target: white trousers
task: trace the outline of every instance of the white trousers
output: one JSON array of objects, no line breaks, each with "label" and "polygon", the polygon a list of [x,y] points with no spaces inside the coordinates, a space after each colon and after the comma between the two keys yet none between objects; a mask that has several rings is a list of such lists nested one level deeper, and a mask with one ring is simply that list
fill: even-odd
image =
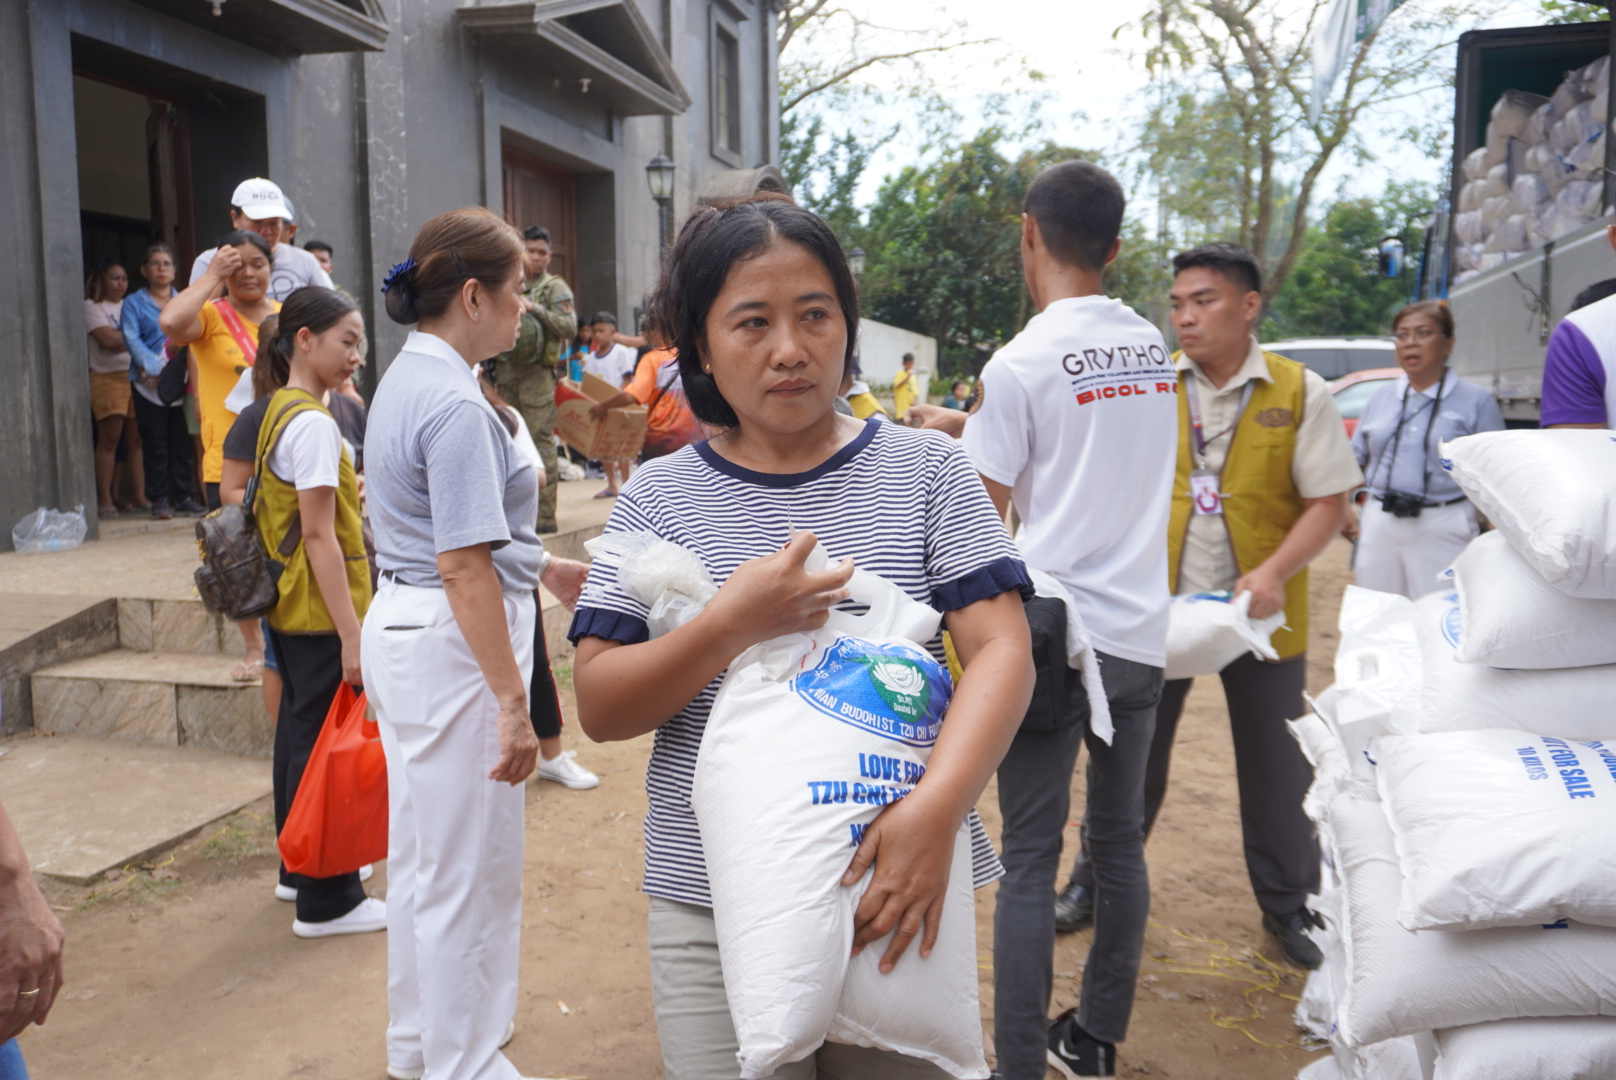
[{"label": "white trousers", "polygon": [[[388,1063],[395,1068],[424,1068],[427,1080],[519,1080],[519,1073],[497,1046],[517,1006],[524,827],[524,788],[488,779],[498,759],[497,704],[455,620],[443,590],[382,582],[364,622],[362,641],[364,684],[377,715],[388,766],[390,825],[388,876],[389,999]],[[503,613],[525,684],[530,678],[533,659],[534,597],[506,595]]]},{"label": "white trousers", "polygon": [[1360,509],[1360,533],[1355,564],[1356,584],[1362,587],[1415,599],[1445,587],[1441,575],[1480,531],[1474,507],[1468,501],[1440,507],[1426,507],[1418,518],[1399,518],[1387,512],[1373,496]]}]

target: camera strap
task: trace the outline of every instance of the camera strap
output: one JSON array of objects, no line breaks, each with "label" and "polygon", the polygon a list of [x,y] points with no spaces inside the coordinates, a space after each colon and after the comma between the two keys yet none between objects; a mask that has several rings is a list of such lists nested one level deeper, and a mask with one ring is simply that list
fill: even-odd
[{"label": "camera strap", "polygon": [[[1392,492],[1395,479],[1395,465],[1402,432],[1407,423],[1419,416],[1424,411],[1425,405],[1421,403],[1411,415],[1406,408],[1411,387],[1406,381],[1399,409],[1399,422],[1394,432],[1386,475],[1387,492]],[[1447,370],[1445,366],[1437,384],[1437,390],[1432,407],[1431,420],[1427,423],[1422,440],[1423,479],[1420,496],[1422,504],[1427,503],[1430,476],[1429,441],[1445,388]]]}]

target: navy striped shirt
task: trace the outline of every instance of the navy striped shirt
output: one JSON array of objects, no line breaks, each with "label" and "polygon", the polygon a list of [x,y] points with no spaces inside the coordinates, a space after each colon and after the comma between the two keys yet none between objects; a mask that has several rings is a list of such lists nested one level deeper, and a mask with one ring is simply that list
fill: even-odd
[{"label": "navy striped shirt", "polygon": [[[757,473],[723,459],[704,441],[643,465],[624,488],[605,530],[611,532],[648,531],[694,552],[715,581],[721,585],[741,562],[779,551],[793,530],[812,530],[834,561],[851,556],[861,568],[880,574],[916,599],[946,613],[1010,590],[1032,595],[1027,571],[967,457],[953,440],[939,432],[912,430],[871,418],[859,436],[814,470],[791,475]],[[647,774],[646,862],[643,890],[650,895],[710,907],[711,898],[691,792],[698,750],[722,674],[680,713],[657,730]],[[646,608],[617,588],[611,567],[594,564],[568,635],[574,643],[586,635],[631,644],[647,640]],[[980,820],[972,811],[973,875],[978,888],[1003,873]],[[946,662],[940,633],[927,647],[940,662]]]}]

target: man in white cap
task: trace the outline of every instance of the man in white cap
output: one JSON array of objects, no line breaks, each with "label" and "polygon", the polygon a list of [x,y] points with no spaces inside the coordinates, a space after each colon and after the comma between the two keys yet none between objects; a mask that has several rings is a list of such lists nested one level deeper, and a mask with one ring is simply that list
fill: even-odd
[{"label": "man in white cap", "polygon": [[[273,264],[268,294],[274,300],[283,301],[298,287],[312,284],[334,289],[334,283],[313,254],[288,242],[295,229],[291,204],[276,183],[262,177],[242,181],[232,194],[230,216],[232,229],[256,232],[271,245]],[[198,255],[192,267],[190,281],[197,281],[206,270],[216,249],[209,249]]]}]

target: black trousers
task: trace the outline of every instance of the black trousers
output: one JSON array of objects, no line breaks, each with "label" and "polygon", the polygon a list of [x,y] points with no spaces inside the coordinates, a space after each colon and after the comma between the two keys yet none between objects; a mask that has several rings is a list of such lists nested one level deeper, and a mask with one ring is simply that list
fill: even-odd
[{"label": "black trousers", "polygon": [[[283,688],[275,735],[273,761],[273,785],[277,837],[283,827],[304,772],[342,678],[340,638],[335,634],[281,634],[271,629],[270,634],[279,665]],[[297,889],[297,918],[304,922],[324,922],[346,915],[367,898],[357,871],[330,878],[315,878],[289,873],[281,866],[281,883]]]},{"label": "black trousers", "polygon": [[534,662],[529,695],[531,720],[536,734],[540,739],[558,738],[562,729],[562,716],[558,691],[548,657],[542,613],[542,600],[539,593],[535,591],[536,624],[534,642]]},{"label": "black trousers", "polygon": [[138,392],[133,392],[133,398],[137,428],[143,445],[145,486],[148,499],[154,502],[161,500],[174,505],[189,499],[197,499],[198,494],[194,489],[194,441],[187,428],[184,408],[180,406],[167,407],[149,401]]},{"label": "black trousers", "polygon": [[[1247,653],[1220,672],[1231,722],[1246,864],[1255,896],[1262,911],[1281,916],[1303,908],[1307,895],[1319,889],[1319,853],[1315,828],[1302,809],[1302,802],[1313,777],[1312,769],[1285,723],[1307,711],[1302,697],[1306,683],[1306,654],[1278,663],[1264,662]],[[1144,782],[1146,836],[1161,807],[1167,787],[1176,729],[1193,679],[1165,682]],[[1087,830],[1084,826],[1084,849],[1074,866],[1070,882],[1093,888],[1094,877],[1087,853]]]}]

